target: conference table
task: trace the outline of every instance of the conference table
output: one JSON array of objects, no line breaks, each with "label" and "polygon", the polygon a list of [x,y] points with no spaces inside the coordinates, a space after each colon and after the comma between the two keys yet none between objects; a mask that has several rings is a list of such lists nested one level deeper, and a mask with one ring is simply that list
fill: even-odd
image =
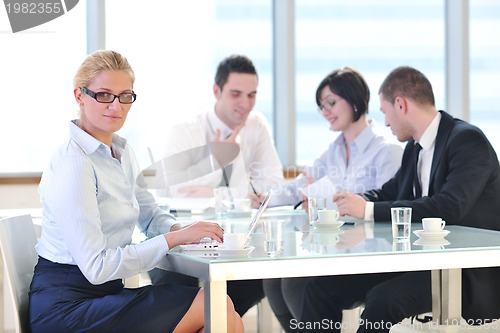
[{"label": "conference table", "polygon": [[[433,319],[440,323],[452,324],[458,323],[461,317],[461,268],[500,266],[500,232],[460,226],[448,225],[444,228],[450,232],[446,237],[430,238],[418,237],[413,232],[409,242],[398,243],[393,241],[391,223],[374,223],[346,219],[346,223],[339,228],[319,227],[310,227],[307,215],[302,211],[272,208],[267,210],[261,219],[281,219],[285,221],[285,240],[283,253],[275,257],[268,256],[264,249],[264,242],[261,222],[250,238],[253,251],[236,256],[228,256],[222,251],[209,250],[205,251],[187,251],[175,246],[157,267],[200,278],[203,282],[205,299],[205,332],[227,332],[226,322],[226,311],[220,311],[226,308],[226,282],[234,280],[282,278],[408,271],[431,270],[432,281]],[[220,217],[193,216],[189,219],[206,219],[217,220],[227,230],[244,232],[250,221],[250,216],[229,216]],[[412,222],[412,231],[422,229],[421,224]]]}]

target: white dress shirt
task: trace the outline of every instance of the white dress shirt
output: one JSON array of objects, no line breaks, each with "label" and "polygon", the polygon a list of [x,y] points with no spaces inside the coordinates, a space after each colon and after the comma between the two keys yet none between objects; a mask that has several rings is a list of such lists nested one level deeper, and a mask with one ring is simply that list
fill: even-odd
[{"label": "white dress shirt", "polygon": [[438,131],[439,124],[441,119],[441,115],[438,111],[437,114],[426,130],[424,132],[422,136],[418,142],[422,147],[419,156],[417,167],[417,171],[420,182],[422,189],[422,196],[427,196],[429,191],[429,186],[431,169],[434,152],[435,148],[435,144]]},{"label": "white dress shirt", "polygon": [[[48,167],[43,173],[39,188],[42,207],[42,235],[36,247],[38,255],[53,262],[65,264],[78,265],[85,277],[93,284],[101,284],[111,280],[126,278],[155,267],[166,254],[169,247],[163,235],[176,223],[175,218],[159,209],[152,195],[143,187],[138,185],[141,181],[141,170],[131,149],[123,138],[113,135],[112,148],[95,139],[77,126],[77,120],[70,123],[70,138],[55,152]],[[150,238],[139,244],[131,244],[133,232],[135,225]]]},{"label": "white dress shirt", "polygon": [[[252,110],[237,138],[241,152],[233,163],[230,179],[230,186],[243,188],[241,195],[246,196],[249,190],[248,177],[252,177],[254,185],[258,191],[264,192],[276,185],[284,184],[283,169],[266,118],[260,113]],[[164,158],[205,145],[213,140],[215,130],[219,129],[221,141],[232,133],[232,129],[219,119],[214,110],[204,113],[200,114],[186,122],[174,126],[167,131],[166,144],[163,156]],[[195,185],[202,185],[216,187],[221,184],[222,172],[211,172],[205,176],[196,178],[177,186],[171,186],[169,190],[172,196],[176,196],[176,190],[182,186]],[[165,195],[165,192],[159,191],[159,195]]]}]

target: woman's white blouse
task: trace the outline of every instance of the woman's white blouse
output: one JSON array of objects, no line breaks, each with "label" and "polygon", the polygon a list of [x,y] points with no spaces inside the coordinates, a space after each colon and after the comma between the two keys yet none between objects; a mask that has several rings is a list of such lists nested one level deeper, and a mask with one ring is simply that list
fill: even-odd
[{"label": "woman's white blouse", "polygon": [[[376,133],[374,121],[370,121],[370,125],[365,128],[350,144],[350,158],[348,162],[344,135],[340,134],[337,138],[320,157],[315,160],[312,166],[303,169],[317,181],[327,176],[333,185],[334,191],[327,196],[329,201],[337,191],[346,191],[356,193],[362,193],[368,190],[379,188],[395,175],[400,166],[403,152],[403,148],[397,144],[388,142],[382,135]],[[305,177],[300,176],[285,186],[275,191],[277,195],[273,196],[272,205],[285,205],[294,204],[301,200],[301,194],[298,189],[308,184]]]},{"label": "woman's white blouse", "polygon": [[[155,267],[166,254],[169,247],[163,235],[176,223],[175,218],[159,209],[152,195],[144,187],[138,186],[141,182],[141,170],[131,149],[123,138],[113,135],[112,150],[117,159],[112,156],[110,147],[95,139],[77,126],[78,120],[70,122],[70,137],[54,154],[48,167],[43,173],[39,188],[42,207],[42,234],[35,251],[42,257],[57,263],[77,265],[89,281],[94,284],[101,284],[110,280],[126,278]],[[139,244],[131,244],[135,225],[149,238]]]}]

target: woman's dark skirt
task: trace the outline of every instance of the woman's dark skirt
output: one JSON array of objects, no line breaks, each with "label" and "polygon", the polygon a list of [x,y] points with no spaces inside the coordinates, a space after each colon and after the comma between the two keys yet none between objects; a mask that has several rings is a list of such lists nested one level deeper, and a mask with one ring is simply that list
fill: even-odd
[{"label": "woman's dark skirt", "polygon": [[35,269],[34,275],[31,285],[30,296],[29,315],[32,333],[105,332],[138,332],[159,333],[172,332],[189,308],[197,293],[199,288],[187,287],[171,284],[155,286],[147,286],[135,289],[128,289],[123,287],[122,280],[115,280],[99,285],[93,285],[86,279],[77,266],[73,265],[57,264],[40,257]]}]

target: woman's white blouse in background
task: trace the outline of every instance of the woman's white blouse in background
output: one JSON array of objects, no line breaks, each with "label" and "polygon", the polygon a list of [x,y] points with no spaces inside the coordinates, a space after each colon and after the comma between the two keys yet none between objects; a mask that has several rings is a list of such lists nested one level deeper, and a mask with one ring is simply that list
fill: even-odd
[{"label": "woman's white blouse in background", "polygon": [[[348,162],[347,157],[345,137],[342,133],[333,141],[325,152],[314,161],[313,165],[303,170],[317,180],[327,176],[333,185],[334,192],[328,194],[328,201],[332,198],[333,194],[338,191],[346,191],[356,193],[362,193],[368,190],[378,188],[394,176],[400,166],[403,152],[403,148],[397,144],[388,142],[383,136],[377,133],[374,122],[370,121],[369,125],[350,143],[350,157]],[[299,176],[278,191],[273,198],[272,206],[294,204],[301,200],[301,194],[298,189],[308,184],[305,177]]]}]

